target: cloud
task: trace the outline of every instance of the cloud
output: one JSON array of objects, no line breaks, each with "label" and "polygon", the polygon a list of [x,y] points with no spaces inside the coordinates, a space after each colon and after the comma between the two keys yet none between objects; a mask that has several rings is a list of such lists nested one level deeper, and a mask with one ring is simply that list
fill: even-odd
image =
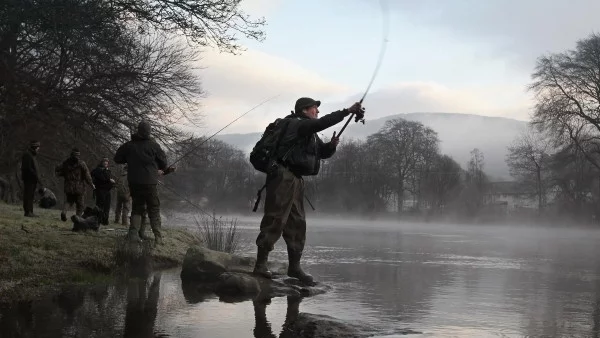
[{"label": "cloud", "polygon": [[444,1],[425,0],[417,1],[388,1],[390,9],[399,11],[403,18],[421,26],[437,27],[445,32],[452,32],[463,38],[471,38],[482,44],[490,45],[493,54],[511,59],[520,66],[531,68],[537,57],[547,52],[560,52],[574,47],[577,40],[585,38],[595,31],[600,30],[600,21],[596,18],[600,10],[600,1],[594,0],[555,1],[545,0],[529,0],[525,1],[509,0],[490,0],[480,1],[466,0]]},{"label": "cloud", "polygon": [[240,5],[242,10],[247,14],[253,16],[265,16],[270,14],[274,11],[281,6],[282,0],[244,0]]},{"label": "cloud", "polygon": [[[359,89],[329,80],[318,74],[285,59],[254,50],[249,50],[240,55],[234,55],[210,51],[203,54],[200,73],[207,98],[202,99],[203,108],[201,112],[205,117],[205,127],[197,132],[206,135],[211,134],[271,96],[279,96],[262,105],[226,129],[223,133],[244,133],[262,131],[268,123],[289,113],[298,97],[309,96],[322,101],[321,110],[323,114],[346,107],[359,100],[362,95]],[[462,113],[509,117],[527,120],[531,105],[531,99],[521,86],[502,86],[492,85],[472,87],[448,87],[435,82],[402,82],[390,85],[369,93],[365,102],[369,118],[377,118],[399,113],[430,112]]]}]

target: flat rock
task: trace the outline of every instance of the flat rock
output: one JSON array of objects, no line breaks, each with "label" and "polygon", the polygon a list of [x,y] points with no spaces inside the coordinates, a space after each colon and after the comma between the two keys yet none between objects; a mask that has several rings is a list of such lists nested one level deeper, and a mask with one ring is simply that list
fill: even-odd
[{"label": "flat rock", "polygon": [[189,301],[204,299],[209,294],[217,294],[222,301],[237,302],[252,299],[266,299],[274,297],[293,296],[312,296],[326,292],[330,287],[318,283],[308,286],[301,283],[297,279],[286,277],[287,265],[282,263],[270,262],[269,267],[274,274],[274,279],[269,279],[251,274],[256,259],[247,257],[241,257],[221,252],[214,251],[198,246],[188,249],[184,259],[181,276],[184,287],[184,294]]},{"label": "flat rock", "polygon": [[371,337],[375,335],[380,336],[394,336],[416,334],[421,333],[410,329],[401,329],[389,331],[385,331],[379,330],[367,323],[348,323],[332,317],[324,315],[320,315],[305,313],[299,313],[297,317],[287,327],[287,332],[289,337],[298,338],[358,338]]}]

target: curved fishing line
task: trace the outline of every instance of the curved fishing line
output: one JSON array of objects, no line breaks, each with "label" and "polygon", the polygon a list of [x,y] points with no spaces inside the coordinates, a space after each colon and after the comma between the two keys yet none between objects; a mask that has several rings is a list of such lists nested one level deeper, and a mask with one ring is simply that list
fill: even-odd
[{"label": "curved fishing line", "polygon": [[[369,83],[360,101],[361,106],[370,89],[378,73],[380,68],[383,61],[384,56],[386,52],[389,33],[389,11],[387,5],[386,0],[380,0],[380,2],[382,13],[382,37],[383,35],[379,56],[373,74]],[[352,113],[336,137],[339,138],[348,125],[352,119],[355,113]],[[364,123],[364,119],[360,120]],[[358,120],[355,121],[358,122]]]},{"label": "curved fishing line", "polygon": [[280,96],[282,94],[278,94],[278,95],[268,98],[244,113],[235,119],[219,130],[206,139],[205,139],[197,145],[193,146],[190,150],[180,157],[169,166],[173,166],[180,161],[198,149],[198,148],[218,134],[229,126],[257,108],[270,101]]},{"label": "curved fishing line", "polygon": [[360,101],[358,101],[362,104],[372,85],[378,73],[382,63],[385,53],[387,49],[387,45],[389,33],[389,11],[387,6],[387,2],[384,0],[380,0],[380,3],[383,17],[382,24],[382,31],[383,35],[382,44],[379,55],[377,63],[370,81]]}]

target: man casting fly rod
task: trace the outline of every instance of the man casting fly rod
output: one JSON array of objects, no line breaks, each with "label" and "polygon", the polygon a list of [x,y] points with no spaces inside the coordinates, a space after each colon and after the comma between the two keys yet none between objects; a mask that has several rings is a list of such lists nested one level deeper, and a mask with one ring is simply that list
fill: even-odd
[{"label": "man casting fly rod", "polygon": [[320,118],[318,118],[320,102],[308,97],[302,97],[296,101],[295,107],[291,114],[270,124],[250,155],[250,161],[256,169],[267,174],[266,185],[266,198],[264,206],[264,214],[260,226],[260,232],[256,240],[257,250],[257,258],[254,270],[255,274],[268,278],[273,277],[267,266],[269,252],[273,250],[275,244],[282,235],[286,243],[289,263],[287,275],[298,279],[305,284],[313,284],[313,277],[302,270],[300,263],[305,243],[306,227],[304,204],[304,176],[318,175],[321,159],[330,158],[335,152],[340,138],[334,133],[330,142],[324,143],[316,134],[342,121],[350,114],[355,115],[357,121],[364,117],[364,111],[359,101],[349,108],[331,113]]}]

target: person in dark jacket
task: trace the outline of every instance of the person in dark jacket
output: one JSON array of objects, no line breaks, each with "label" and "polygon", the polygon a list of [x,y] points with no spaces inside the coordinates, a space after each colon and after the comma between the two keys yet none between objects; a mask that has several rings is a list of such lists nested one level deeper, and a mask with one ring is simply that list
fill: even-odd
[{"label": "person in dark jacket", "polygon": [[128,239],[133,242],[138,242],[141,240],[139,234],[143,215],[145,209],[147,211],[151,227],[155,237],[155,244],[163,244],[161,229],[160,204],[157,187],[159,175],[166,175],[175,171],[175,167],[168,167],[166,155],[158,143],[151,138],[151,126],[147,121],[141,121],[138,126],[137,133],[132,136],[132,140],[122,145],[115,154],[114,161],[119,164],[127,164],[127,179],[129,184],[132,201],[132,213],[128,235]]},{"label": "person in dark jacket", "polygon": [[55,169],[56,175],[64,178],[64,188],[65,198],[61,215],[61,220],[66,223],[67,219],[67,213],[70,207],[72,207],[75,203],[77,216],[82,216],[84,212],[85,204],[86,182],[94,191],[95,188],[89,169],[84,161],[80,159],[81,154],[78,148],[73,148],[68,159],[67,159]]},{"label": "person in dark jacket", "polygon": [[36,188],[38,184],[42,187],[40,176],[39,166],[37,160],[37,155],[41,143],[35,140],[30,142],[30,146],[24,153],[22,157],[21,168],[21,174],[24,186],[23,197],[23,202],[24,216],[27,217],[39,217],[33,213],[33,207]]},{"label": "person in dark jacket", "polygon": [[260,232],[256,240],[257,248],[257,259],[255,264],[254,273],[270,279],[272,275],[267,267],[268,255],[273,249],[276,242],[282,235],[287,245],[288,257],[288,276],[296,278],[306,284],[313,284],[313,277],[301,270],[300,263],[305,243],[306,225],[304,206],[304,183],[302,176],[317,175],[320,168],[320,160],[331,157],[335,152],[339,140],[334,133],[330,142],[324,143],[316,134],[344,120],[347,115],[354,112],[360,119],[365,114],[359,103],[355,103],[352,107],[331,113],[318,119],[320,102],[306,97],[297,99],[293,113],[286,117],[288,125],[277,153],[278,165],[276,170],[267,176],[266,197],[264,208],[264,215],[260,225]]},{"label": "person in dark jacket", "polygon": [[91,174],[93,182],[96,188],[94,192],[95,195],[96,205],[102,212],[100,219],[100,224],[107,225],[109,224],[109,216],[111,204],[111,191],[115,183],[113,176],[109,167],[109,159],[104,157],[97,167],[93,170]]}]

